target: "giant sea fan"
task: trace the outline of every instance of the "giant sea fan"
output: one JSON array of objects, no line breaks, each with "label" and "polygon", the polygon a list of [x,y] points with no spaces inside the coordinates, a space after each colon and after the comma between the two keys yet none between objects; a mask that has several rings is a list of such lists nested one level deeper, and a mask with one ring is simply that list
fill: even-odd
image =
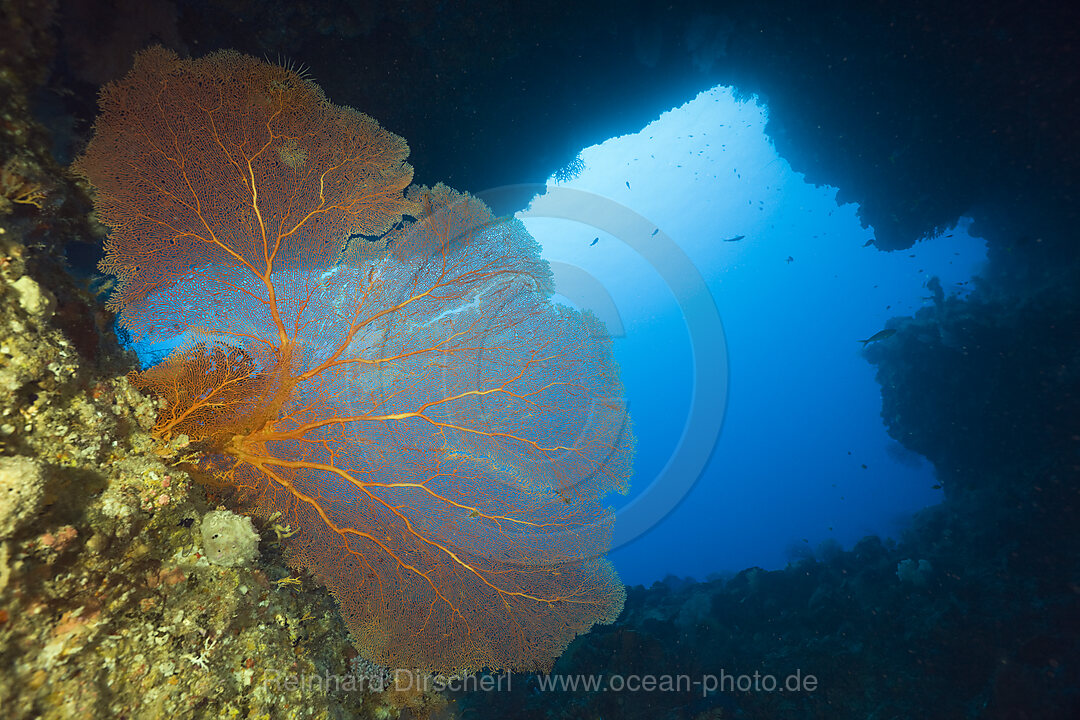
[{"label": "giant sea fan", "polygon": [[287,69],[228,51],[187,61],[159,48],[141,53],[128,77],[104,89],[94,139],[75,167],[96,186],[99,217],[112,228],[102,268],[121,280],[112,304],[136,340],[178,342],[177,352],[136,377],[142,386],[166,399],[155,433],[167,439],[184,433],[201,452],[200,475],[228,493],[239,510],[267,518],[279,513],[300,533],[287,541],[290,561],[312,573],[336,595],[360,653],[379,664],[444,671],[481,668],[546,669],[574,636],[619,614],[624,589],[603,555],[613,519],[601,498],[629,478],[633,441],[608,338],[596,319],[551,302],[550,276],[536,244],[519,223],[493,218],[481,201],[444,187],[412,188],[405,142],[362,114],[330,104],[315,85]]}]

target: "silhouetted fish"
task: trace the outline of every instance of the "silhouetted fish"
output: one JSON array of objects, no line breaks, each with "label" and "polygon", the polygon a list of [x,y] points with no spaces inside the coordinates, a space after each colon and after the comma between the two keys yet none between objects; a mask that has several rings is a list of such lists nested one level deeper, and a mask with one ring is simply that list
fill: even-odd
[{"label": "silhouetted fish", "polygon": [[655,236],[658,232],[658,229],[654,229],[651,234],[651,236]]},{"label": "silhouetted fish", "polygon": [[596,245],[599,239],[597,236],[590,244],[590,246]]},{"label": "silhouetted fish", "polygon": [[871,238],[865,242],[863,247],[867,247],[871,246],[874,242],[874,238]]},{"label": "silhouetted fish", "polygon": [[864,347],[871,342],[877,342],[888,338],[896,334],[896,329],[885,329],[878,332],[869,338],[859,341],[862,342]]},{"label": "silhouetted fish", "polygon": [[738,235],[733,237],[724,239],[724,242],[735,242],[740,240],[744,238],[746,236],[744,235]]},{"label": "silhouetted fish", "polygon": [[794,260],[795,259],[791,256],[788,256],[786,260],[787,263],[789,264],[793,262]]},{"label": "silhouetted fish", "polygon": [[629,181],[625,181],[625,183],[628,189],[631,187]]}]

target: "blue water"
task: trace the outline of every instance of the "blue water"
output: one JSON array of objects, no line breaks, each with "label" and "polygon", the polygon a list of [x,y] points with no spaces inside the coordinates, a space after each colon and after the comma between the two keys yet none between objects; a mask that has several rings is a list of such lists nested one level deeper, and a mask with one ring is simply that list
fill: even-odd
[{"label": "blue water", "polygon": [[862,357],[860,341],[883,329],[890,318],[910,315],[930,301],[926,280],[938,275],[946,293],[963,293],[985,259],[984,242],[967,234],[967,222],[909,250],[889,253],[865,246],[874,230],[861,227],[853,204],[837,206],[834,188],[810,186],[778,156],[764,130],[768,109],[754,102],[738,102],[725,88],[716,88],[663,116],[636,135],[620,137],[582,151],[585,168],[575,180],[548,183],[553,192],[569,189],[591,192],[656,225],[644,242],[675,243],[699,272],[723,323],[727,368],[695,368],[688,326],[676,295],[642,251],[642,237],[615,236],[590,220],[589,202],[571,218],[521,215],[551,262],[590,275],[610,298],[600,302],[575,274],[557,287],[568,303],[591,308],[611,326],[639,443],[631,495],[612,500],[620,508],[652,489],[680,442],[699,374],[728,372],[728,395],[703,398],[704,405],[724,419],[721,433],[707,448],[709,462],[696,477],[663,481],[694,481],[681,503],[651,528],[634,528],[631,540],[610,554],[626,583],[649,583],[670,574],[700,578],[753,566],[776,568],[832,539],[847,548],[867,534],[897,537],[916,511],[941,500],[930,465],[889,438],[880,417],[880,396],[872,366]]}]

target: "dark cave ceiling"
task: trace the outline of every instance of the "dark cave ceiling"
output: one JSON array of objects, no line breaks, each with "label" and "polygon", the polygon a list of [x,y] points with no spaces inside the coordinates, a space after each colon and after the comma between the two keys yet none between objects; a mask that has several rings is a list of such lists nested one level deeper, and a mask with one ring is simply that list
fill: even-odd
[{"label": "dark cave ceiling", "polygon": [[[1080,66],[1079,6],[1057,2],[871,2],[810,4],[799,0],[710,2],[475,3],[246,0],[98,0],[66,4],[58,76],[89,87],[123,74],[135,49],[156,41],[196,56],[225,46],[260,56],[303,62],[334,102],[359,108],[408,140],[418,183],[445,183],[474,193],[513,183],[541,182],[585,146],[641,128],[663,110],[685,102],[702,90],[722,82],[763,98],[770,106],[770,132],[781,154],[812,182],[840,187],[840,200],[860,202],[863,221],[874,226],[880,249],[903,248],[971,211],[991,214],[1002,235],[1057,236],[1075,220],[1080,101],[1074,68]],[[87,125],[95,110],[86,91],[72,110]]]}]

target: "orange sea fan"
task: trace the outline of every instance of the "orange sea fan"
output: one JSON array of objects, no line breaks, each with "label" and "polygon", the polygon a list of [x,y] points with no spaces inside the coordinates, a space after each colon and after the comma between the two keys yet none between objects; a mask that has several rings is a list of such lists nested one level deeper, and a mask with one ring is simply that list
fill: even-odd
[{"label": "orange sea fan", "polygon": [[360,653],[378,664],[445,671],[482,668],[547,669],[573,636],[615,618],[623,603],[623,586],[602,554],[608,546],[613,515],[601,502],[606,492],[625,488],[634,444],[609,341],[597,320],[551,302],[550,275],[533,240],[516,221],[495,219],[479,200],[443,187],[411,188],[406,144],[365,115],[329,104],[318,88],[292,71],[227,51],[191,61],[156,48],[140,54],[129,76],[105,89],[94,139],[76,166],[98,189],[98,214],[113,230],[102,267],[122,281],[112,303],[137,339],[177,339],[182,349],[138,377],[141,385],[167,399],[155,432],[165,439],[185,433],[204,454],[200,467],[231,494],[239,509],[264,517],[279,513],[300,533],[287,541],[290,561],[312,573],[336,595]]}]

